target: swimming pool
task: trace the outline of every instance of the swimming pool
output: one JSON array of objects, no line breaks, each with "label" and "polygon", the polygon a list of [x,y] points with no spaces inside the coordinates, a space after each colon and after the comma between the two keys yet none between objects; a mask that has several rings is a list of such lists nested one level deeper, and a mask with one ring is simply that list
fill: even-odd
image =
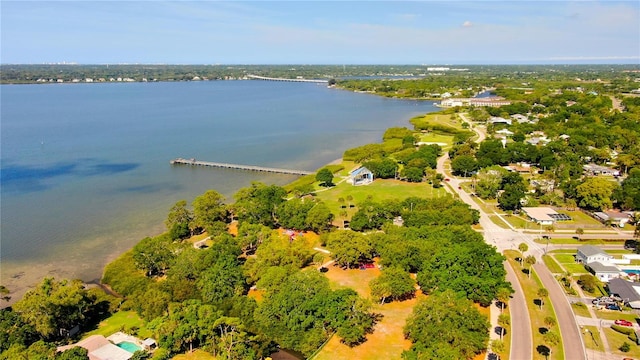
[{"label": "swimming pool", "polygon": [[125,341],[118,343],[115,345],[131,353],[134,353],[139,350],[142,350],[142,348],[136,344],[131,342]]}]

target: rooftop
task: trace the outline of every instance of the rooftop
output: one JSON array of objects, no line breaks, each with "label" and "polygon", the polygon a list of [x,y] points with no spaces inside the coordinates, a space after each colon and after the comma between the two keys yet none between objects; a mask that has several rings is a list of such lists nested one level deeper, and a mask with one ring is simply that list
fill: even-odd
[{"label": "rooftop", "polygon": [[592,256],[600,254],[608,255],[607,253],[598,247],[590,245],[582,245],[576,250],[581,253],[588,257],[588,256]]},{"label": "rooftop", "polygon": [[540,221],[556,221],[551,215],[559,214],[555,210],[548,207],[523,207],[522,210],[531,218]]},{"label": "rooftop", "polygon": [[635,282],[631,282],[620,278],[615,278],[608,281],[608,285],[610,293],[618,295],[621,298],[629,302],[636,301],[640,300],[640,295],[636,289],[640,288],[640,283]]},{"label": "rooftop", "polygon": [[619,273],[620,271],[618,267],[613,265],[606,265],[596,261],[597,262],[592,262],[587,265],[591,268],[591,269],[597,273]]}]

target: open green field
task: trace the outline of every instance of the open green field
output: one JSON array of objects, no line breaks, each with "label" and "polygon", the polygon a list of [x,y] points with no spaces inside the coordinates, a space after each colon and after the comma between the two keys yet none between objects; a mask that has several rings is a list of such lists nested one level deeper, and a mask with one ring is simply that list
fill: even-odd
[{"label": "open green field", "polygon": [[[520,252],[513,250],[506,250],[504,253],[516,273],[519,281],[524,293],[531,322],[533,341],[533,359],[538,360],[547,360],[546,357],[535,350],[539,345],[544,345],[543,336],[539,330],[541,328],[547,328],[543,321],[547,317],[552,317],[557,320],[553,307],[550,301],[546,299],[544,305],[538,306],[535,301],[539,299],[537,292],[542,286],[541,282],[535,272],[532,273],[530,278],[524,273],[519,263],[514,258],[520,256]],[[565,359],[562,341],[553,348],[549,359]],[[557,327],[550,329],[561,335]]]},{"label": "open green field", "polygon": [[[316,193],[316,196],[324,202],[337,217],[343,209],[342,205],[349,207],[349,203],[347,199],[350,195],[353,199],[350,203],[354,205],[361,203],[369,198],[374,201],[378,201],[394,199],[399,200],[414,196],[424,198],[448,196],[444,188],[434,189],[429,183],[410,183],[397,180],[383,179],[377,179],[371,184],[364,186],[354,186],[345,182],[338,185],[325,191]],[[344,203],[337,202],[339,198],[345,199]]]},{"label": "open green field", "polygon": [[[449,146],[452,144],[453,140],[453,136],[446,135],[442,134],[433,133],[429,133],[427,134],[420,134],[420,142],[439,143],[440,146],[444,147]],[[440,145],[442,144],[448,144],[446,145]]]},{"label": "open green field", "polygon": [[144,338],[152,336],[151,332],[145,328],[143,320],[139,317],[135,311],[120,311],[99,323],[97,328],[84,334],[84,338],[94,335],[102,335],[107,337],[119,331],[129,333],[129,330],[135,328],[139,329],[137,332],[137,337]]}]

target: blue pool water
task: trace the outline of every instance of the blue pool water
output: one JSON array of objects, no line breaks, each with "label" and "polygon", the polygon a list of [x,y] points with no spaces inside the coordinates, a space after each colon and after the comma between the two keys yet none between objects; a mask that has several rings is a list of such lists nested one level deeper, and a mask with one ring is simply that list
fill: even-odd
[{"label": "blue pool water", "polygon": [[633,274],[638,275],[640,274],[640,270],[628,269],[627,269],[623,270],[623,271],[628,274]]},{"label": "blue pool water", "polygon": [[134,343],[125,341],[117,344],[116,345],[121,348],[129,352],[134,353],[139,350],[142,350],[142,348]]}]

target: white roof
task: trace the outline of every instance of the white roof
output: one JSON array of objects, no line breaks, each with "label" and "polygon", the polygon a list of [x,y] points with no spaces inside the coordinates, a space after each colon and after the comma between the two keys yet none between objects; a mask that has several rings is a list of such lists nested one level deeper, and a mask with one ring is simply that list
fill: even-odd
[{"label": "white roof", "polygon": [[558,214],[556,211],[548,207],[523,207],[522,209],[529,217],[538,221],[554,221],[556,220],[549,215],[551,214]]},{"label": "white roof", "polygon": [[133,355],[133,354],[115,345],[111,344],[107,344],[89,353],[91,359],[96,358],[106,360],[129,360]]}]

